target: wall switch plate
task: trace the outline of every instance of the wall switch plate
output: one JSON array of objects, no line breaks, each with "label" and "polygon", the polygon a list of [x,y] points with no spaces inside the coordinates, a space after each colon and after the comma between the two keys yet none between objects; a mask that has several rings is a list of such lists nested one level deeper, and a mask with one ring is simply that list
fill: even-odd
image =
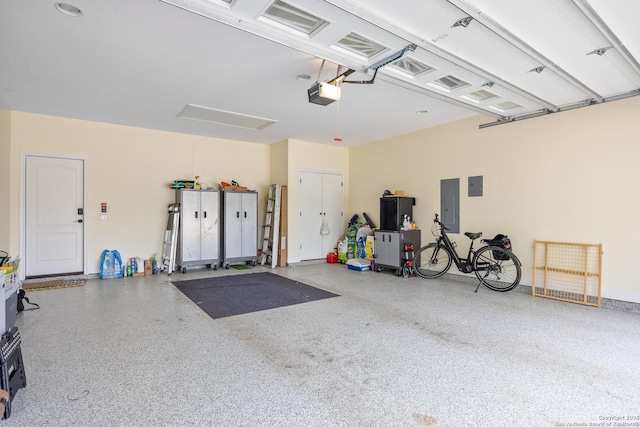
[{"label": "wall switch plate", "polygon": [[101,221],[106,221],[107,219],[107,214],[101,214],[100,213],[99,218]]}]

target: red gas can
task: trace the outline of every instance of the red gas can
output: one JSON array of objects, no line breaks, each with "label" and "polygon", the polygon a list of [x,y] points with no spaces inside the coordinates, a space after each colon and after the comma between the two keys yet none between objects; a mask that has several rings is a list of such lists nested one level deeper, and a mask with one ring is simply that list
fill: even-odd
[{"label": "red gas can", "polygon": [[327,263],[338,263],[338,253],[336,252],[329,252],[327,256]]}]

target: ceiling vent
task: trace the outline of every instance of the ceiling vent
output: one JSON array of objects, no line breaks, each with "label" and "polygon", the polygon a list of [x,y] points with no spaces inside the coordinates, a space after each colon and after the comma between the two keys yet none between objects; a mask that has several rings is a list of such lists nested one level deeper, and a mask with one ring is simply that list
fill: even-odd
[{"label": "ceiling vent", "polygon": [[194,105],[188,103],[176,117],[227,126],[252,130],[261,130],[277,122],[277,120],[274,120],[232,112]]}]

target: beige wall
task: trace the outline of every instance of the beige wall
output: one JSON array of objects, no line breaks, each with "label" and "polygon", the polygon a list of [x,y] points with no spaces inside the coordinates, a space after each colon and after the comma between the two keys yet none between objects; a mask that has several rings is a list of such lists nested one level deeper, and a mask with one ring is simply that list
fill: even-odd
[{"label": "beige wall", "polygon": [[[604,244],[603,297],[640,302],[640,285],[634,271],[635,242],[640,241],[636,223],[640,207],[634,188],[640,180],[640,147],[638,143],[640,98],[629,99],[484,129],[477,126],[492,119],[476,117],[352,149],[288,140],[270,146],[0,110],[0,147],[3,155],[0,171],[0,221],[0,241],[13,254],[20,252],[20,162],[22,153],[66,155],[87,159],[88,199],[86,203],[89,273],[97,272],[100,252],[106,248],[118,248],[124,257],[147,257],[162,250],[162,234],[166,224],[166,205],[174,199],[168,185],[171,181],[200,175],[202,181],[211,185],[233,179],[265,195],[270,183],[279,182],[289,185],[289,262],[299,261],[298,202],[299,171],[304,170],[343,173],[345,181],[345,222],[355,213],[365,212],[379,223],[379,198],[385,189],[402,190],[418,199],[413,216],[423,230],[423,244],[432,240],[429,230],[434,213],[440,210],[440,179],[461,178],[461,231],[483,231],[486,237],[501,232],[509,234],[524,265],[524,284],[530,284],[534,239]],[[477,175],[484,176],[484,197],[467,198],[467,177]],[[98,221],[100,202],[108,202],[108,221]],[[455,239],[463,252],[468,245],[467,239],[458,235]],[[260,203],[260,227],[266,206]]]},{"label": "beige wall", "polygon": [[0,110],[0,250],[6,251],[10,251],[10,203],[9,205],[10,191],[11,163],[10,155],[11,133],[11,112],[7,110]]},{"label": "beige wall", "polygon": [[[637,246],[640,239],[637,223],[640,212],[640,200],[635,189],[640,179],[640,145],[637,140],[640,133],[640,97],[624,100],[483,129],[477,127],[492,120],[485,117],[476,117],[352,149],[350,153],[351,208],[357,212],[366,211],[375,221],[379,221],[378,199],[385,189],[401,189],[417,199],[413,217],[423,231],[423,245],[433,240],[430,230],[434,213],[440,213],[440,179],[460,178],[460,203],[461,231],[483,231],[489,238],[500,232],[508,234],[513,242],[515,252],[523,263],[524,283],[531,284],[534,240],[603,244],[603,297],[640,302],[640,283],[633,259],[638,253]],[[484,176],[484,197],[467,197],[467,178],[476,175]],[[466,251],[469,240],[461,234],[455,236],[460,251]]]},{"label": "beige wall", "polygon": [[[201,181],[211,186],[220,182],[234,180],[264,195],[269,188],[269,146],[93,122],[16,112],[11,112],[11,165],[19,165],[23,153],[66,155],[85,158],[87,165],[87,198],[85,205],[85,214],[88,248],[88,273],[99,272],[99,256],[104,249],[118,249],[124,258],[136,256],[147,258],[154,254],[161,255],[163,237],[167,219],[167,205],[174,201],[174,191],[169,189],[169,184],[177,179],[191,179],[198,174]],[[18,166],[11,169],[11,221],[11,253],[20,252],[20,183]],[[100,202],[108,203],[108,221],[99,221]],[[264,218],[264,207],[260,206],[259,218]]]},{"label": "beige wall", "polygon": [[287,140],[278,143],[270,145],[270,180],[271,184],[277,184],[288,185],[288,148],[289,144]]}]

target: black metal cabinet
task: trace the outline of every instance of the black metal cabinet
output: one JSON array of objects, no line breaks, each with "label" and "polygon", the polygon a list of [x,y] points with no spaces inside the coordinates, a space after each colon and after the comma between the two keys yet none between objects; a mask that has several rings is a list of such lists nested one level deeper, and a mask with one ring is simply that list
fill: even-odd
[{"label": "black metal cabinet", "polygon": [[413,220],[412,208],[415,204],[415,198],[411,197],[397,196],[388,196],[380,198],[380,230],[387,231],[398,231],[401,229],[404,215],[408,215]]}]

